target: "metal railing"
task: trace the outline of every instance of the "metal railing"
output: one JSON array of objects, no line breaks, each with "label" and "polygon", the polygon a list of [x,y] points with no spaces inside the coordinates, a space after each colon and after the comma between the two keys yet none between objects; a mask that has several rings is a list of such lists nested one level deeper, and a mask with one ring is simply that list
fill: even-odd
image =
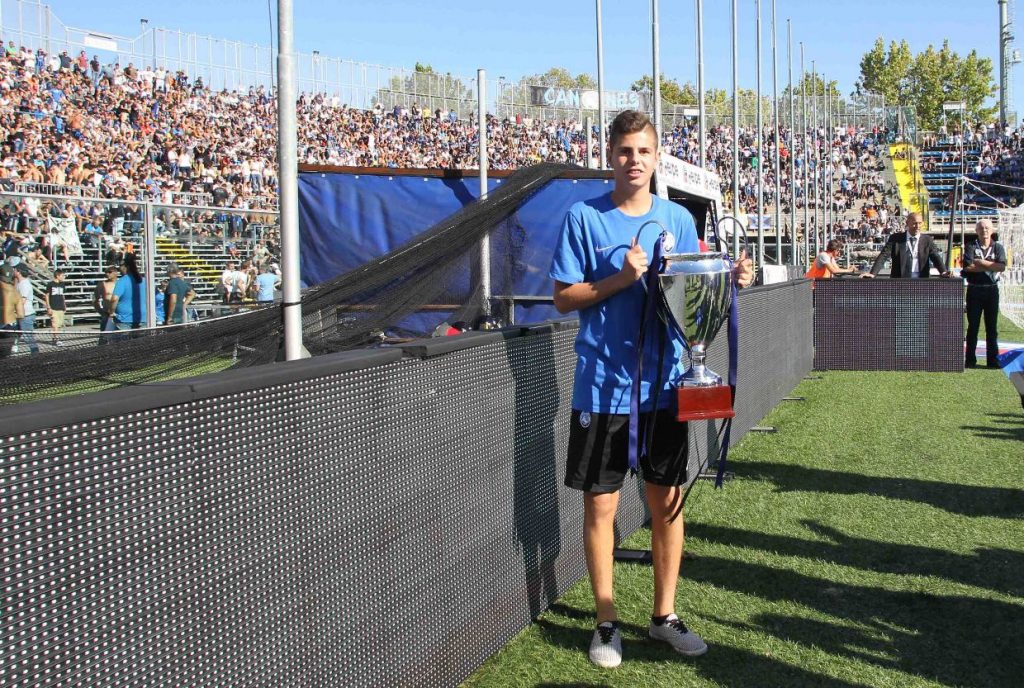
[{"label": "metal railing", "polygon": [[212,194],[204,192],[180,191],[167,191],[163,193],[163,201],[170,204],[188,206],[213,206],[213,198]]},{"label": "metal railing", "polygon": [[87,186],[65,185],[43,182],[14,181],[11,185],[10,191],[28,194],[38,194],[58,196],[92,198],[99,198],[99,191],[97,187]]},{"label": "metal railing", "polygon": [[[103,226],[110,220],[107,230],[97,235],[83,234],[84,226],[77,219],[68,236],[57,240],[46,226],[46,216],[41,211],[38,217],[26,218],[27,226],[15,229],[38,240],[45,234],[53,247],[51,267],[75,266],[77,272],[86,264],[93,267],[89,279],[95,279],[95,272],[108,260],[110,253],[118,251],[116,238],[125,244],[131,243],[133,252],[139,257],[141,270],[148,276],[159,275],[167,263],[178,256],[163,253],[157,245],[157,237],[173,238],[191,253],[198,243],[215,247],[215,256],[194,255],[187,258],[209,263],[211,269],[219,269],[221,262],[231,255],[230,245],[234,244],[239,260],[249,258],[259,240],[279,233],[277,226],[266,219],[277,217],[278,213],[268,210],[231,209],[193,205],[172,205],[121,199],[88,199],[87,205],[101,207],[101,212],[93,220]],[[27,197],[40,201],[40,209],[51,203],[65,203],[69,200],[63,196],[0,191],[0,208],[20,205]],[[147,298],[150,305],[155,303],[154,279],[147,279]],[[156,322],[152,307],[149,312],[151,326]],[[15,215],[14,220],[21,224],[22,218]],[[125,212],[131,210],[130,219],[125,218]],[[74,280],[69,278],[69,286],[74,286]],[[224,218],[212,221],[203,218]],[[251,218],[250,222],[240,222],[246,218]]]}]

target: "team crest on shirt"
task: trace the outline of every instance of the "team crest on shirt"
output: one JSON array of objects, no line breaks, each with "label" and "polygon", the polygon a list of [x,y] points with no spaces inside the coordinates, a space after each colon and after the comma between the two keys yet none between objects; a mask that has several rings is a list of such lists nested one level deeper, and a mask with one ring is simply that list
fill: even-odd
[{"label": "team crest on shirt", "polygon": [[588,412],[581,412],[579,416],[579,422],[582,428],[589,428],[591,421],[591,414]]},{"label": "team crest on shirt", "polygon": [[663,253],[670,253],[674,249],[675,245],[675,238],[673,234],[666,232],[663,239]]}]

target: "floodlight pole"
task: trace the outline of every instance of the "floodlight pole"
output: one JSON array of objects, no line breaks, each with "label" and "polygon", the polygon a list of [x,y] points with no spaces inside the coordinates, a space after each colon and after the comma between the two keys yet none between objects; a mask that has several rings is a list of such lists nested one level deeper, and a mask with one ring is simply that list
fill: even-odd
[{"label": "floodlight pole", "polygon": [[816,61],[812,59],[812,130],[811,139],[814,150],[815,170],[813,184],[814,202],[815,206],[813,215],[815,224],[813,242],[813,251],[815,256],[820,252],[819,243],[819,231],[822,225],[819,219],[820,205],[820,195],[819,190],[821,177],[819,147],[817,139],[818,115],[818,109]]},{"label": "floodlight pole", "polygon": [[822,169],[822,203],[823,227],[821,251],[829,240],[829,233],[831,229],[830,175],[829,168],[831,164],[831,141],[830,132],[831,100],[823,75],[824,110],[822,116],[822,120],[824,135],[824,153],[826,162]]},{"label": "floodlight pole", "polygon": [[795,138],[796,132],[795,109],[795,101],[793,73],[792,27],[791,19],[787,19],[788,41],[789,100],[790,110],[790,123],[789,152],[791,188],[791,211],[790,215],[791,247],[791,265],[798,266],[797,246],[796,201]]},{"label": "floodlight pole", "polygon": [[732,246],[732,256],[738,259],[740,250],[739,231],[747,232],[745,226],[740,220],[739,175],[739,99],[738,87],[739,75],[738,22],[738,0],[732,0],[732,66],[733,70],[732,79],[733,113],[733,164],[732,168],[733,186],[733,215],[739,225],[738,229],[734,226]]},{"label": "floodlight pole", "polygon": [[776,0],[772,0],[772,61],[773,95],[773,117],[774,125],[773,129],[774,147],[774,195],[776,246],[776,265],[783,265],[782,252],[781,211],[781,156],[779,116],[778,83],[778,56],[777,31]]},{"label": "floodlight pole", "polygon": [[297,183],[297,124],[293,32],[293,0],[278,0],[278,101],[278,155],[279,203],[282,255],[282,287],[285,357],[288,362],[302,357],[302,332]]},{"label": "floodlight pole", "polygon": [[660,149],[662,142],[662,108],[660,82],[660,67],[659,62],[660,56],[658,6],[658,0],[652,0],[651,6],[652,12],[652,62],[654,109],[654,122],[656,133],[656,146]]},{"label": "floodlight pole", "polygon": [[761,36],[762,32],[761,21],[761,0],[755,0],[756,22],[755,20],[756,32],[755,50],[756,56],[756,133],[755,138],[758,161],[757,178],[757,198],[756,209],[758,221],[756,262],[759,267],[765,264],[763,216],[763,171],[765,158],[763,130],[761,91]]},{"label": "floodlight pole", "polygon": [[696,0],[697,50],[697,63],[698,67],[697,78],[698,100],[698,120],[699,154],[698,166],[704,169],[706,158],[706,111],[704,89],[704,57],[703,34],[703,0]]},{"label": "floodlight pole", "polygon": [[804,156],[802,194],[804,202],[804,260],[808,260],[810,256],[810,240],[809,205],[810,195],[808,189],[810,153],[807,131],[807,122],[806,77],[804,44],[800,41],[801,67],[802,104],[801,113],[801,139],[803,143],[803,158]]},{"label": "floodlight pole", "polygon": [[1008,74],[1007,59],[1009,22],[1008,17],[1008,7],[1007,0],[998,0],[999,10],[999,52],[1000,56],[999,65],[999,112],[1000,134],[1005,136],[1009,123],[1007,122],[1008,112],[1007,94],[1008,88]]},{"label": "floodlight pole", "polygon": [[[486,100],[486,73],[484,69],[478,69],[478,126],[479,182],[479,198],[481,202],[486,198],[488,185],[487,178],[488,166],[487,147]],[[489,233],[485,233],[481,236],[479,261],[482,313],[490,316],[491,308],[490,250]]]},{"label": "floodlight pole", "polygon": [[599,146],[600,156],[600,169],[607,169],[607,164],[606,113],[605,108],[604,79],[603,52],[602,19],[602,5],[601,0],[596,0],[597,44],[597,65],[599,132],[600,138]]}]

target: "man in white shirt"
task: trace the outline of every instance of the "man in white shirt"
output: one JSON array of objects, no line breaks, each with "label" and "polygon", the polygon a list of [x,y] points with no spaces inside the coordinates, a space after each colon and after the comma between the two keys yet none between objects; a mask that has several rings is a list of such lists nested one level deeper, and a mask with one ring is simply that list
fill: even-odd
[{"label": "man in white shirt", "polygon": [[15,275],[15,286],[19,296],[19,301],[16,306],[17,314],[18,329],[22,332],[21,339],[29,348],[31,354],[40,353],[33,333],[36,315],[34,304],[34,296],[32,283],[27,266],[23,264],[16,267]]},{"label": "man in white shirt", "polygon": [[220,283],[224,305],[232,302],[235,284],[235,261],[228,261],[221,275]]}]

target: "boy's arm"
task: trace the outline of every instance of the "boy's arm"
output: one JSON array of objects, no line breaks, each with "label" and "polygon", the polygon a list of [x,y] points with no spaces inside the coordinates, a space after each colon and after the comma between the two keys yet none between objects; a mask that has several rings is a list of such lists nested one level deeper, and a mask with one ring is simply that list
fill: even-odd
[{"label": "boy's arm", "polygon": [[634,238],[629,251],[625,255],[622,267],[619,272],[594,282],[584,282],[569,284],[556,280],[554,288],[554,303],[557,310],[564,314],[576,310],[581,310],[596,304],[630,286],[646,273],[648,265],[647,254]]}]

